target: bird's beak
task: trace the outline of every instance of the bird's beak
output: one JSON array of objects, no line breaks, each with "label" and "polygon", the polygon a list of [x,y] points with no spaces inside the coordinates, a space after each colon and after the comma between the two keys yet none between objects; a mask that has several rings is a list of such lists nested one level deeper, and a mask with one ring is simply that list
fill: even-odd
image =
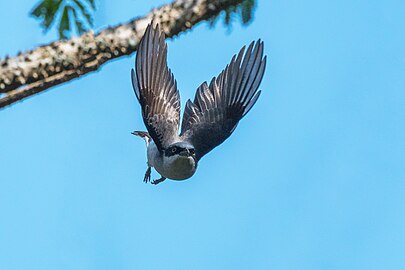
[{"label": "bird's beak", "polygon": [[187,149],[184,150],[179,153],[180,156],[185,156],[186,157],[190,156],[190,151]]}]

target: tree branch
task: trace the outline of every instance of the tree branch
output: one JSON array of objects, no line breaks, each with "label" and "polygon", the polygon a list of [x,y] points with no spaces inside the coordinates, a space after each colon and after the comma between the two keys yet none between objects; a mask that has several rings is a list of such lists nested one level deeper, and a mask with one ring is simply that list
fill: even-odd
[{"label": "tree branch", "polygon": [[139,42],[147,26],[152,20],[159,24],[168,37],[172,37],[192,27],[199,22],[214,17],[226,8],[240,4],[244,0],[178,0],[153,10],[145,16],[134,19],[128,23],[108,28],[96,34],[89,32],[79,37],[54,42],[20,54],[13,58],[6,58],[0,62],[0,109],[52,87],[79,77],[87,73],[98,70],[103,64],[110,60],[133,53],[137,48]]}]

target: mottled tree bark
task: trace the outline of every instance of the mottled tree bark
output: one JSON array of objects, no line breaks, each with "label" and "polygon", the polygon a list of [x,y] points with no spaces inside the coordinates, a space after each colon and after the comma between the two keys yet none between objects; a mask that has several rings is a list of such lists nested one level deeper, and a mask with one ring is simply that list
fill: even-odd
[{"label": "mottled tree bark", "polygon": [[96,34],[89,32],[81,36],[67,40],[62,40],[22,53],[15,57],[5,59],[0,61],[0,108],[4,107],[54,86],[71,80],[89,72],[97,70],[105,63],[110,60],[133,53],[137,48],[139,42],[147,26],[152,20],[159,24],[168,37],[172,37],[192,27],[200,21],[213,17],[228,7],[240,4],[244,0],[178,0],[153,10],[144,17],[136,18],[127,23],[108,28]]}]

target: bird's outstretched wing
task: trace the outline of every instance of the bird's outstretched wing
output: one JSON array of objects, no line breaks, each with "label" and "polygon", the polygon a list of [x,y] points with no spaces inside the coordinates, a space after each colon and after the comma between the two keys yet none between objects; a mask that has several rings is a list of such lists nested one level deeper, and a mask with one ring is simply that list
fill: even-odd
[{"label": "bird's outstretched wing", "polygon": [[201,159],[204,155],[223,142],[231,135],[240,120],[245,116],[255,103],[259,96],[261,91],[257,91],[263,76],[266,64],[266,57],[263,58],[263,43],[259,40],[250,44],[245,53],[245,46],[240,50],[239,54],[233,57],[229,65],[221,72],[217,78],[213,78],[209,86],[204,82],[197,90],[194,102],[188,99],[183,118],[180,137],[194,145],[197,159]]},{"label": "bird's outstretched wing", "polygon": [[132,80],[132,84],[137,98],[141,105],[143,120],[150,135],[160,151],[164,149],[174,141],[178,136],[178,131],[180,115],[180,99],[176,81],[173,75],[167,65],[167,46],[164,33],[160,31],[159,26],[153,27],[153,25],[149,25],[139,45],[136,57],[135,70],[131,71]]}]

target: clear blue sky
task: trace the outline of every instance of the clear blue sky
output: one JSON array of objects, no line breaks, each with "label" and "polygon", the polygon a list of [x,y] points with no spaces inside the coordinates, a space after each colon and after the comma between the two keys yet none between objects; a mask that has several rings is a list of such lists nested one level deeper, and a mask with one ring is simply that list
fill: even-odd
[{"label": "clear blue sky", "polygon": [[[62,85],[0,112],[0,269],[202,269],[396,269],[405,269],[405,5],[405,1],[325,1],[317,0],[301,1],[261,0],[251,26],[241,27],[237,22],[230,33],[220,24],[210,30],[205,23],[169,42],[169,64],[177,78],[183,101],[192,96],[200,83],[218,74],[240,47],[258,38],[263,39],[269,62],[261,88],[263,92],[256,106],[240,124],[230,139],[203,159],[195,176],[184,182],[167,181],[158,186],[146,185],[142,181],[146,166],[144,143],[129,132],[144,129],[130,81],[130,72],[135,55],[106,64],[100,71]],[[27,16],[36,0],[2,2],[0,56],[15,53],[55,40],[55,30],[44,36],[36,20]],[[100,1],[96,17],[96,29],[126,21],[165,1],[144,1],[132,0]]]}]

